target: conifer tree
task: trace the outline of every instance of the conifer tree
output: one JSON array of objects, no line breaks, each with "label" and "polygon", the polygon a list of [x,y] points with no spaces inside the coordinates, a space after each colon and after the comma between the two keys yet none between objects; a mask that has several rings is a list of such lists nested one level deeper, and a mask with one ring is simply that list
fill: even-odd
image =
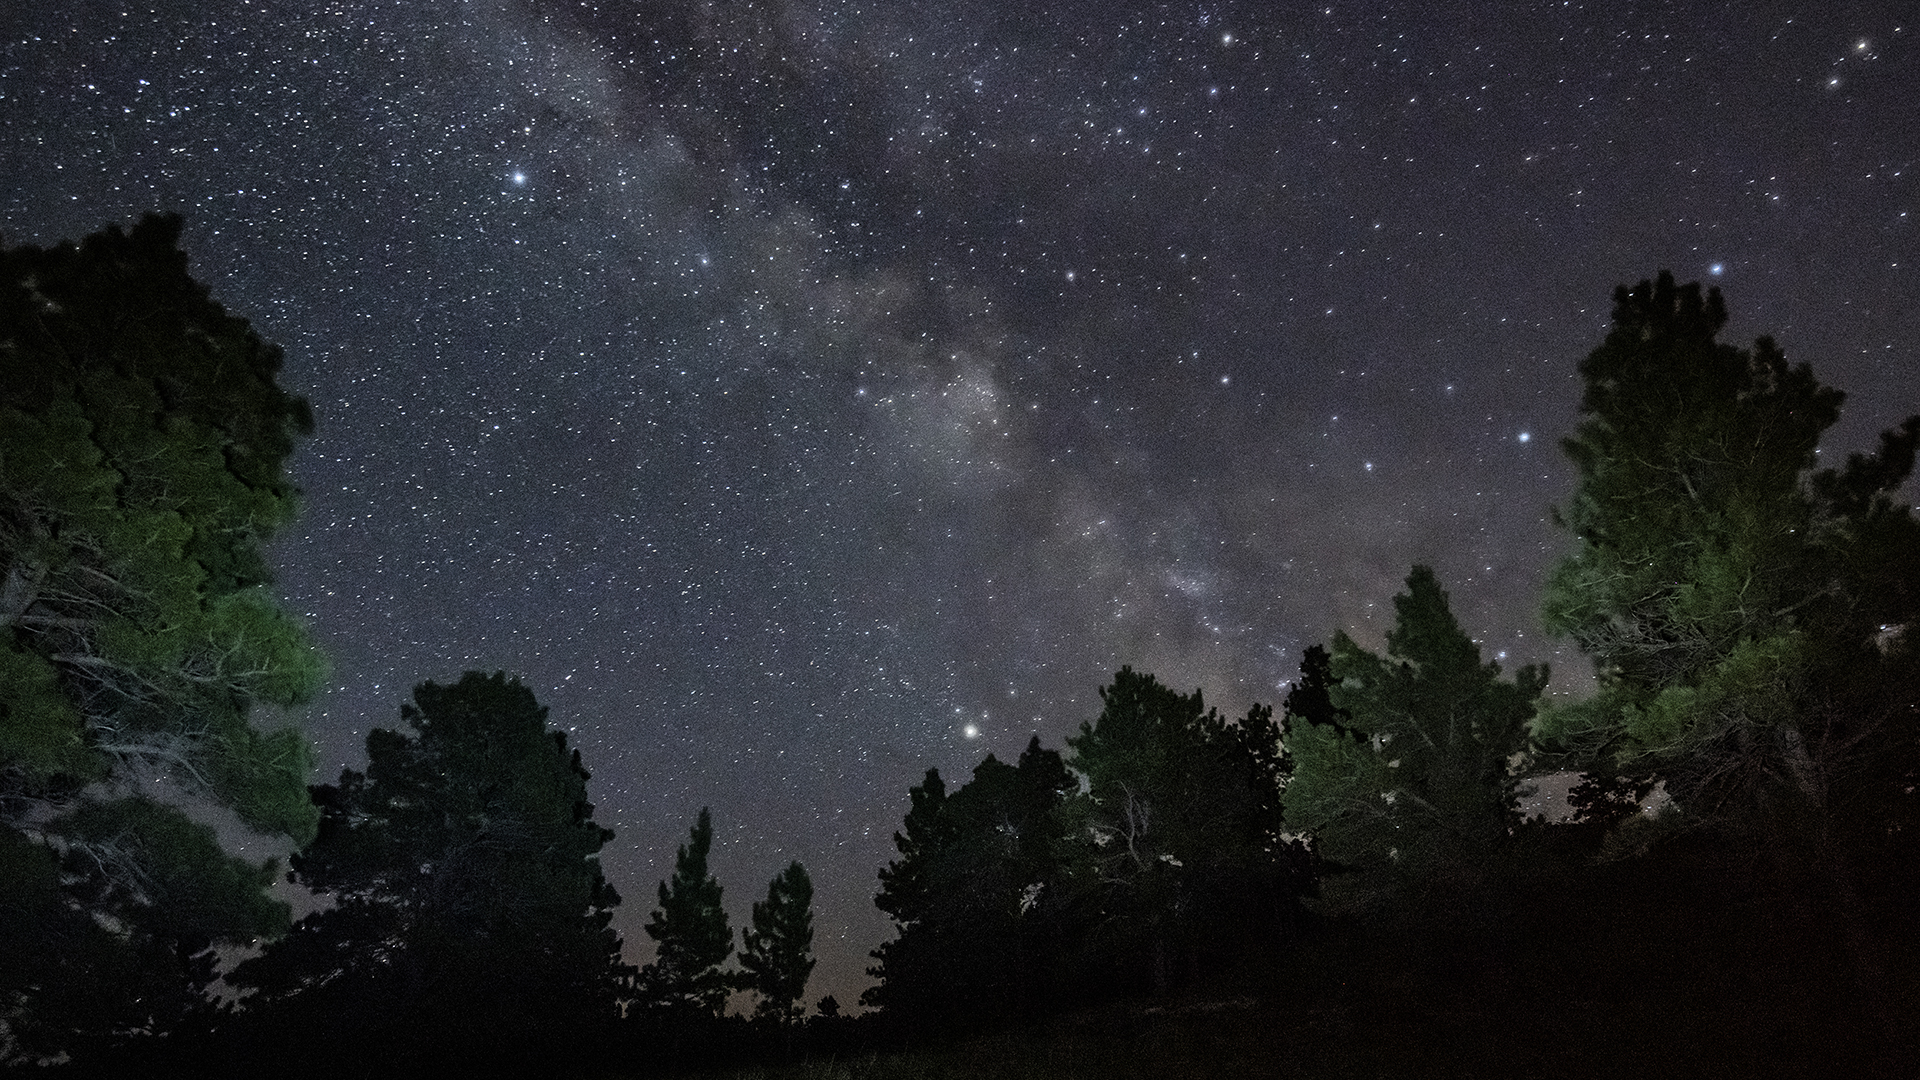
[{"label": "conifer tree", "polygon": [[744,972],[741,985],[759,995],[753,1017],[788,1024],[798,1021],[804,1013],[802,998],[815,962],[812,952],[813,929],[812,884],[804,868],[797,860],[771,881],[766,900],[753,904],[751,926],[744,931],[740,961]]},{"label": "conifer tree", "polygon": [[1073,770],[1084,778],[1084,789],[1064,807],[1071,833],[1089,840],[1077,847],[1072,875],[1099,913],[1092,953],[1109,959],[1109,977],[1162,990],[1215,969],[1245,964],[1247,956],[1278,945],[1305,883],[1297,844],[1282,838],[1280,793],[1288,763],[1270,707],[1255,705],[1236,723],[1207,707],[1199,690],[1182,696],[1147,674],[1123,667],[1101,694],[1101,714],[1068,739]]},{"label": "conifer tree", "polygon": [[[1913,794],[1920,761],[1920,524],[1899,491],[1914,466],[1920,415],[1883,434],[1876,454],[1852,454],[1841,467],[1817,469],[1820,436],[1837,421],[1843,398],[1764,336],[1747,349],[1717,341],[1728,315],[1721,294],[1664,274],[1616,292],[1612,330],[1579,367],[1585,384],[1580,427],[1564,444],[1578,471],[1578,488],[1557,516],[1576,542],[1549,582],[1545,605],[1548,627],[1575,642],[1594,659],[1600,692],[1584,702],[1545,711],[1536,736],[1595,777],[1582,794],[1603,813],[1622,802],[1610,792],[1642,792],[1661,782],[1673,800],[1653,831],[1680,834],[1739,874],[1764,864],[1767,887],[1788,889],[1796,907],[1822,913],[1795,936],[1813,941],[1837,926],[1860,995],[1889,1032],[1910,1023],[1890,987],[1883,917],[1861,882],[1877,880],[1888,895],[1909,891],[1920,809]],[[1611,844],[1616,854],[1650,850],[1643,842]]]},{"label": "conifer tree", "polygon": [[904,829],[893,837],[901,856],[882,869],[876,905],[894,920],[899,933],[872,954],[879,964],[868,971],[881,981],[863,995],[862,1002],[915,1022],[948,1027],[974,1025],[1046,1005],[1052,995],[1072,931],[1065,916],[1075,894],[1066,877],[1067,824],[1058,811],[1077,784],[1056,752],[1042,748],[1034,737],[1015,766],[989,755],[974,771],[970,781],[949,794],[937,770],[929,770],[922,784],[912,788]]},{"label": "conifer tree", "polygon": [[659,947],[656,959],[641,970],[640,981],[643,1005],[668,1013],[717,1017],[723,1014],[736,978],[722,968],[732,954],[734,943],[728,917],[722,905],[723,886],[708,872],[708,860],[712,839],[711,809],[702,807],[687,843],[679,846],[672,878],[659,884],[659,907],[653,912],[645,929]]},{"label": "conifer tree", "polygon": [[128,233],[115,226],[73,245],[0,249],[0,861],[0,1057],[76,1049],[82,1039],[118,1031],[157,1031],[212,973],[210,947],[284,929],[287,908],[263,893],[278,871],[233,859],[157,791],[226,806],[251,828],[305,842],[317,818],[304,790],[311,750],[296,730],[263,731],[248,716],[254,703],[298,704],[320,683],[323,662],[303,631],[270,598],[264,544],[293,518],[297,495],[283,468],[296,438],[312,429],[308,405],[276,385],[282,355],[188,275],[179,217],[146,216]]},{"label": "conifer tree", "polygon": [[402,710],[406,730],[375,729],[367,738],[367,772],[344,770],[338,783],[313,789],[323,817],[317,838],[293,859],[293,879],[331,901],[260,956],[239,966],[229,981],[253,992],[246,1005],[266,1030],[355,1030],[362,1047],[308,1046],[315,1057],[378,1051],[400,1055],[382,1066],[399,1070],[415,1054],[524,1052],[614,1016],[630,974],[609,921],[619,898],[602,873],[597,855],[613,833],[593,822],[586,768],[562,731],[547,729],[547,711],[518,680],[467,672],[452,686],[422,683]]},{"label": "conifer tree", "polygon": [[1366,909],[1413,888],[1467,888],[1518,819],[1513,758],[1527,749],[1527,726],[1548,678],[1544,668],[1524,667],[1513,681],[1501,680],[1498,664],[1482,662],[1478,646],[1461,629],[1431,568],[1415,566],[1407,579],[1407,592],[1394,598],[1396,617],[1384,658],[1363,648],[1344,633],[1337,633],[1324,673],[1316,670],[1312,653],[1300,695],[1288,703],[1302,711],[1289,719],[1287,737],[1295,770],[1282,798],[1288,826],[1312,836],[1317,853],[1340,871],[1323,882],[1326,898],[1334,908]]},{"label": "conifer tree", "polygon": [[1875,799],[1847,811],[1856,820],[1899,813],[1902,800],[1886,798],[1914,762],[1914,701],[1920,698],[1920,557],[1920,524],[1894,494],[1912,470],[1920,416],[1884,436],[1877,455],[1853,455],[1844,467],[1815,471],[1819,437],[1837,420],[1843,395],[1819,383],[1806,364],[1791,366],[1770,338],[1744,349],[1715,340],[1728,317],[1721,295],[1663,275],[1615,294],[1614,328],[1580,367],[1586,386],[1580,428],[1564,445],[1579,471],[1579,487],[1558,516],[1578,545],[1552,576],[1545,604],[1549,628],[1569,637],[1594,659],[1601,688],[1596,698],[1544,716],[1539,735],[1597,771],[1660,777],[1688,821],[1728,824],[1831,820],[1834,799]]}]

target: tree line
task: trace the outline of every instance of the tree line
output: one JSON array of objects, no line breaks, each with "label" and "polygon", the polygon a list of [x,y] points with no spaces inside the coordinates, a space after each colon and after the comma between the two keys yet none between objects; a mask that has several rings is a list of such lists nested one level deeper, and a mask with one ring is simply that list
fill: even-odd
[{"label": "tree line", "polygon": [[[1661,276],[1616,292],[1612,331],[1582,365],[1581,423],[1565,444],[1579,481],[1554,518],[1573,540],[1542,598],[1546,626],[1592,657],[1599,690],[1581,701],[1548,701],[1544,666],[1504,676],[1460,626],[1431,567],[1413,567],[1380,654],[1341,633],[1308,651],[1278,720],[1260,705],[1233,723],[1130,669],[1102,692],[1104,710],[1057,754],[1034,743],[1013,767],[990,758],[955,792],[934,772],[917,787],[878,901],[898,930],[878,952],[870,1003],[939,1024],[1188,985],[1209,993],[1313,978],[1329,965],[1378,996],[1419,984],[1444,999],[1469,971],[1479,1011],[1511,1009],[1514,1027],[1540,1023],[1541,1000],[1594,1001],[1670,988],[1670,1013],[1738,1027],[1761,1015],[1778,1031],[1854,1032],[1831,1060],[1895,1075],[1916,1058],[1915,985],[1899,958],[1912,955],[1920,741],[1920,523],[1898,494],[1913,468],[1920,416],[1882,435],[1878,449],[1823,469],[1816,452],[1843,399],[1764,337],[1745,349],[1716,340],[1728,317],[1721,294]],[[1576,775],[1567,821],[1523,820],[1518,795],[1551,775]]]},{"label": "tree line", "polygon": [[[113,227],[76,244],[0,251],[0,625],[7,633],[0,655],[0,1062],[85,1061],[140,1042],[303,1042],[310,1058],[336,1052],[402,1067],[411,1055],[446,1060],[445,1046],[534,1057],[621,1017],[716,1016],[736,990],[753,994],[757,1020],[791,1025],[812,967],[811,882],[798,861],[777,876],[744,931],[739,969],[722,970],[734,947],[718,884],[705,870],[712,823],[703,809],[647,928],[660,956],[640,971],[625,964],[609,919],[620,899],[597,862],[612,833],[594,822],[586,768],[527,688],[499,673],[417,686],[399,727],[367,736],[368,767],[309,789],[312,751],[295,729],[261,730],[248,716],[253,704],[298,705],[322,684],[326,666],[301,627],[269,601],[263,545],[292,519],[297,500],[283,462],[313,422],[307,404],[276,385],[282,355],[188,276],[177,217],[148,216],[128,232]],[[268,890],[282,869],[229,854],[193,808],[224,810],[248,829],[294,842],[289,877],[322,904],[299,921]],[[221,949],[257,952],[222,971]],[[238,1008],[209,997],[218,984],[240,995]]]},{"label": "tree line", "polygon": [[[1231,717],[1128,667],[1100,692],[1101,710],[1057,751],[1034,739],[1013,764],[988,755],[958,787],[931,769],[916,786],[874,899],[896,930],[875,952],[863,1030],[880,1035],[978,1030],[1119,1000],[1235,993],[1454,993],[1466,978],[1491,1009],[1525,1013],[1543,992],[1613,1003],[1627,985],[1667,987],[1677,1008],[1715,1008],[1698,983],[1793,986],[1762,1014],[1821,1029],[1854,1022],[1871,1064],[1912,1047],[1911,914],[1920,756],[1920,524],[1898,494],[1913,468],[1920,416],[1883,435],[1877,450],[1822,469],[1817,448],[1842,399],[1764,337],[1747,349],[1722,342],[1723,298],[1664,275],[1616,292],[1612,330],[1582,364],[1581,424],[1565,442],[1578,482],[1555,516],[1571,541],[1542,598],[1547,627],[1592,657],[1599,690],[1580,702],[1549,701],[1544,667],[1504,674],[1461,627],[1432,568],[1413,566],[1380,653],[1341,633],[1307,650],[1286,700]],[[133,1053],[250,1069],[297,1045],[315,1070],[563,1060],[647,1044],[660,1067],[713,1060],[726,1040],[789,1049],[844,1021],[831,998],[803,1025],[812,954],[812,883],[798,861],[774,878],[737,942],[708,861],[713,823],[701,810],[646,927],[658,954],[644,969],[625,964],[598,855],[613,833],[594,822],[585,765],[527,688],[499,673],[417,686],[398,727],[369,734],[366,769],[308,788],[313,755],[297,731],[259,728],[251,706],[306,701],[326,669],[301,627],[270,602],[263,544],[291,522],[298,501],[283,464],[313,417],[274,381],[283,357],[187,274],[178,218],[152,217],[66,245],[0,249],[0,1059],[111,1067]],[[283,868],[231,855],[189,809],[214,807],[297,848],[286,874],[320,900],[299,922],[268,890]],[[1567,822],[1523,819],[1518,796],[1545,775],[1578,775]],[[751,1019],[726,1014],[739,992],[751,993]],[[1546,961],[1573,973],[1540,982]]]}]

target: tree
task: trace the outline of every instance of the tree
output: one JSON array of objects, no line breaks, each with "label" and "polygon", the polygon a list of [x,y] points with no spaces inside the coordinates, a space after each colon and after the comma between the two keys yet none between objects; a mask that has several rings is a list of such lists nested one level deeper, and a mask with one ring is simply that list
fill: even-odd
[{"label": "tree", "polygon": [[1075,834],[1091,840],[1079,847],[1074,877],[1098,895],[1100,952],[1121,962],[1112,971],[1123,983],[1147,978],[1156,992],[1211,968],[1227,968],[1279,943],[1307,880],[1301,872],[1299,845],[1283,839],[1279,797],[1287,764],[1271,709],[1255,704],[1244,719],[1232,724],[1205,705],[1200,691],[1181,696],[1147,674],[1124,667],[1101,693],[1102,713],[1068,740],[1072,768],[1084,778],[1082,790],[1067,807]]},{"label": "tree", "polygon": [[1285,734],[1295,767],[1282,799],[1289,827],[1309,834],[1320,857],[1346,873],[1331,875],[1324,886],[1334,908],[1366,909],[1414,888],[1471,888],[1494,851],[1517,824],[1515,757],[1527,751],[1527,726],[1548,678],[1545,668],[1524,667],[1513,681],[1502,681],[1497,663],[1482,663],[1478,646],[1461,629],[1431,568],[1416,565],[1407,578],[1407,592],[1395,597],[1396,624],[1388,633],[1386,658],[1363,649],[1344,633],[1336,633],[1330,659],[1310,653]]},{"label": "tree", "polygon": [[1544,716],[1539,733],[1575,762],[1606,773],[1658,776],[1690,821],[1707,824],[1819,833],[1833,817],[1834,798],[1876,800],[1847,811],[1854,821],[1902,812],[1892,794],[1913,765],[1920,658],[1909,628],[1920,623],[1920,523],[1893,497],[1912,469],[1920,416],[1883,436],[1877,455],[1853,455],[1843,468],[1814,471],[1819,436],[1837,420],[1843,394],[1818,382],[1806,364],[1791,366],[1768,337],[1747,350],[1715,341],[1728,316],[1721,294],[1661,276],[1616,292],[1612,331],[1579,368],[1586,384],[1580,428],[1564,445],[1578,470],[1579,486],[1558,517],[1577,545],[1550,580],[1545,606],[1548,624],[1593,656],[1601,689],[1594,699]]},{"label": "tree", "polygon": [[812,952],[813,929],[812,886],[804,867],[796,861],[771,881],[766,901],[753,904],[751,926],[744,932],[741,965],[745,974],[741,985],[759,995],[753,1017],[790,1024],[798,1021],[805,1011],[801,999],[815,962]]},{"label": "tree", "polygon": [[611,1021],[630,972],[619,960],[620,943],[609,922],[620,897],[603,877],[597,854],[613,834],[593,821],[586,788],[589,774],[561,731],[546,728],[548,712],[519,681],[467,671],[452,687],[422,682],[401,711],[407,730],[375,729],[367,738],[367,772],[344,770],[338,784],[312,789],[323,816],[317,838],[293,859],[293,878],[333,904],[307,917],[262,956],[238,966],[230,981],[255,993],[247,1005],[269,1025],[313,1024],[314,1031],[355,1030],[358,1053],[419,1054],[524,1052],[553,1044],[595,1018]]},{"label": "tree", "polygon": [[[283,356],[188,276],[178,217],[147,216],[128,233],[116,227],[52,249],[24,246],[0,251],[0,834],[21,875],[7,875],[0,900],[32,927],[0,963],[0,1058],[72,1047],[83,1032],[156,1030],[155,1001],[179,1001],[212,974],[208,945],[243,942],[285,926],[286,910],[262,892],[277,871],[230,858],[173,803],[191,800],[227,808],[253,829],[306,841],[317,819],[304,791],[311,751],[296,730],[263,731],[248,720],[253,703],[298,704],[322,681],[322,661],[302,630],[271,601],[263,546],[296,512],[296,494],[283,469],[296,437],[312,430],[309,407],[274,382]],[[175,989],[162,994],[153,982],[166,968]]]},{"label": "tree", "polygon": [[1838,417],[1843,394],[1818,382],[1806,364],[1791,366],[1769,337],[1745,349],[1716,341],[1728,317],[1721,294],[1662,275],[1616,291],[1612,330],[1579,367],[1585,383],[1581,425],[1564,444],[1578,471],[1578,488],[1557,516],[1576,544],[1549,582],[1545,608],[1549,628],[1572,639],[1594,659],[1600,689],[1592,699],[1543,714],[1536,734],[1571,763],[1618,787],[1663,782],[1676,810],[1661,817],[1666,833],[1694,833],[1692,850],[1744,874],[1769,866],[1755,886],[1777,891],[1808,915],[1793,936],[1811,942],[1838,928],[1859,992],[1889,1032],[1908,1023],[1887,988],[1886,948],[1862,882],[1889,899],[1911,890],[1920,752],[1920,522],[1896,495],[1913,468],[1920,415],[1883,435],[1876,454],[1853,454],[1843,467],[1816,469],[1819,439]]},{"label": "tree", "polygon": [[1041,747],[1036,736],[1014,766],[989,755],[974,771],[971,781],[949,795],[937,770],[929,770],[922,784],[910,790],[911,807],[894,842],[901,855],[881,871],[876,905],[896,922],[897,936],[872,953],[879,964],[868,971],[881,981],[863,995],[862,1002],[918,1023],[952,1027],[978,1024],[1052,1005],[1063,978],[1061,964],[1078,932],[1071,914],[1076,894],[1065,878],[1066,823],[1058,811],[1078,785],[1056,752]]},{"label": "tree", "polygon": [[702,807],[688,843],[679,846],[672,878],[659,884],[659,904],[645,929],[658,945],[657,959],[641,970],[641,993],[646,1005],[673,1014],[685,1013],[713,1017],[723,1015],[735,979],[722,968],[734,949],[732,932],[722,902],[723,886],[709,873],[707,862],[712,840],[710,809]]},{"label": "tree", "polygon": [[1236,724],[1205,708],[1199,694],[1180,695],[1125,667],[1102,692],[1103,711],[1070,740],[1073,767],[1034,738],[1015,766],[987,756],[968,783],[950,794],[936,769],[912,790],[904,830],[893,838],[901,856],[882,871],[877,906],[894,918],[899,934],[874,953],[879,983],[861,999],[891,1015],[941,1026],[975,1025],[1192,979],[1262,968],[1290,934],[1299,896],[1309,885],[1302,846],[1284,836],[1278,803],[1286,759],[1270,709],[1256,706]]}]

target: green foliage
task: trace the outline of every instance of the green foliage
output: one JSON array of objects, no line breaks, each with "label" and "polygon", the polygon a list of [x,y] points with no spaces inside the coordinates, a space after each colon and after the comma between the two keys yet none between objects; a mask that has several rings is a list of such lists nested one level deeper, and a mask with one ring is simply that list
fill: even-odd
[{"label": "green foliage", "polygon": [[798,1021],[805,1011],[801,1000],[815,963],[812,953],[812,884],[803,866],[797,860],[770,882],[767,899],[753,904],[751,926],[744,931],[740,961],[745,974],[741,985],[759,995],[753,1017],[790,1024]]},{"label": "green foliage", "polygon": [[1417,565],[1407,579],[1407,592],[1395,597],[1396,623],[1387,636],[1387,656],[1372,654],[1341,632],[1323,669],[1312,655],[1285,736],[1295,767],[1282,799],[1289,827],[1311,835],[1318,855],[1346,873],[1331,875],[1322,885],[1333,908],[1368,908],[1413,888],[1468,884],[1517,823],[1515,758],[1527,750],[1526,725],[1547,682],[1546,670],[1528,667],[1506,682],[1496,663],[1482,663],[1478,646],[1461,630],[1431,569]]},{"label": "green foliage", "polygon": [[1853,455],[1843,468],[1814,472],[1819,436],[1837,420],[1842,394],[1817,382],[1807,365],[1791,366],[1767,337],[1745,350],[1714,340],[1728,317],[1720,294],[1661,277],[1617,292],[1613,330],[1580,367],[1586,385],[1581,426],[1565,445],[1579,472],[1579,488],[1559,515],[1578,545],[1548,583],[1545,607],[1549,626],[1593,656],[1601,683],[1596,699],[1544,712],[1536,734],[1570,761],[1607,772],[1659,777],[1694,820],[1729,822],[1763,808],[1770,815],[1822,814],[1845,777],[1885,770],[1886,753],[1912,759],[1913,701],[1920,697],[1920,658],[1903,634],[1920,616],[1920,525],[1893,496],[1912,468],[1920,416],[1884,436],[1877,455]]},{"label": "green foliage", "polygon": [[103,802],[88,803],[58,822],[58,837],[67,843],[62,862],[66,878],[84,881],[91,891],[82,905],[89,910],[109,913],[118,922],[138,925],[160,938],[190,941],[242,941],[278,934],[288,925],[289,907],[264,892],[280,873],[272,860],[255,867],[224,853],[210,827],[192,821],[178,810],[138,796]]},{"label": "green foliage", "polygon": [[1284,779],[1279,733],[1270,709],[1256,705],[1236,724],[1205,707],[1201,692],[1179,695],[1150,676],[1124,667],[1101,693],[1103,707],[1097,719],[1068,739],[1072,768],[1084,778],[1084,792],[1066,807],[1075,833],[1089,841],[1078,846],[1075,877],[1097,897],[1099,952],[1118,960],[1114,974],[1124,983],[1145,983],[1159,990],[1241,962],[1270,944],[1300,883],[1295,879],[1294,850],[1282,840],[1279,795]]},{"label": "green foliage", "polygon": [[[267,597],[264,543],[293,517],[297,499],[282,467],[296,437],[312,428],[307,406],[275,385],[281,355],[187,275],[178,219],[148,216],[129,233],[113,227],[76,245],[0,249],[0,828],[11,844],[44,845],[59,866],[60,905],[21,899],[52,939],[76,932],[95,967],[125,975],[129,963],[174,972],[171,988],[125,976],[99,983],[75,965],[0,964],[6,1030],[54,1045],[67,1016],[71,1032],[152,1029],[152,1001],[188,1001],[211,971],[206,964],[154,958],[190,955],[213,942],[243,942],[284,925],[285,909],[265,899],[263,870],[221,854],[207,833],[146,793],[159,790],[223,805],[254,829],[306,840],[317,821],[304,789],[310,758],[296,731],[262,732],[247,720],[252,703],[297,704],[323,680],[321,660],[302,630]],[[80,932],[69,916],[92,917],[98,929]],[[30,889],[23,877],[0,887]]]},{"label": "green foliage", "polygon": [[286,938],[237,968],[230,981],[256,992],[247,1006],[270,1023],[288,1027],[358,1025],[371,1042],[462,1038],[475,1047],[500,1047],[517,1038],[550,1038],[596,1019],[611,1020],[627,976],[609,920],[619,897],[602,876],[597,854],[613,833],[593,822],[586,786],[589,774],[561,731],[547,729],[547,711],[519,681],[467,671],[452,687],[423,682],[402,710],[406,731],[376,729],[367,738],[367,772],[343,771],[338,784],[313,789],[323,816],[317,837],[293,859],[293,878],[333,904],[304,918]]},{"label": "green foliage", "polygon": [[658,945],[657,959],[642,969],[640,976],[642,1005],[672,1014],[687,1012],[697,1015],[717,1017],[723,1014],[736,978],[722,968],[735,947],[728,919],[722,903],[723,888],[707,869],[712,837],[710,809],[702,807],[687,844],[679,845],[672,880],[659,883],[659,903],[645,929]]},{"label": "green foliage", "polygon": [[[128,234],[114,229],[50,250],[26,247],[0,252],[0,559],[0,627],[6,630],[5,746],[12,747],[3,776],[10,807],[63,807],[89,780],[156,770],[193,793],[232,805],[256,828],[309,837],[315,819],[292,811],[305,778],[264,761],[234,760],[256,750],[283,751],[249,736],[248,703],[296,704],[322,680],[322,665],[302,631],[264,596],[263,545],[296,511],[295,494],[281,468],[296,435],[312,427],[307,406],[274,384],[281,354],[217,304],[186,273],[177,218],[149,217]],[[256,789],[269,774],[287,790],[277,798]]]},{"label": "green foliage", "polygon": [[23,796],[31,798],[45,789],[51,777],[71,778],[66,782],[99,780],[108,773],[110,762],[89,752],[84,723],[72,700],[61,692],[59,670],[46,659],[9,640],[0,653],[0,708],[6,710],[0,726],[0,757],[18,777],[15,783]]},{"label": "green foliage", "polygon": [[188,1019],[210,1011],[202,992],[214,977],[214,942],[244,942],[284,930],[289,909],[264,891],[279,871],[271,861],[255,866],[222,851],[211,828],[188,819],[179,809],[134,796],[86,804],[57,821],[58,833],[31,837],[14,829],[0,832],[0,1014],[6,1021],[0,1059],[14,1063],[62,1053],[85,1063],[132,1037],[170,1034]]},{"label": "green foliage", "polygon": [[1589,790],[1586,801],[1617,822],[1601,847],[1602,858],[1645,857],[1689,842],[1731,852],[1728,862],[1766,865],[1781,908],[1808,913],[1784,937],[1833,947],[1848,958],[1864,1010],[1889,1034],[1911,1024],[1889,968],[1889,928],[1873,891],[1899,896],[1920,828],[1913,783],[1920,774],[1920,652],[1908,631],[1920,621],[1920,522],[1895,495],[1913,467],[1920,416],[1883,435],[1876,455],[1854,455],[1840,468],[1815,471],[1817,441],[1837,419],[1842,394],[1817,382],[1806,364],[1792,367],[1766,337],[1745,350],[1714,341],[1727,318],[1720,295],[1662,276],[1616,293],[1613,331],[1580,367],[1586,382],[1582,424],[1565,446],[1579,472],[1579,486],[1560,516],[1577,545],[1549,582],[1547,622],[1594,657],[1600,686],[1594,699],[1544,713],[1535,729],[1539,740],[1618,789],[1644,791],[1662,782],[1673,806],[1656,821],[1618,814],[1620,800]]},{"label": "green foliage", "polygon": [[[1820,433],[1837,420],[1841,394],[1818,384],[1805,364],[1793,368],[1765,337],[1750,352],[1713,340],[1728,316],[1716,289],[1703,297],[1697,284],[1678,289],[1665,274],[1657,282],[1617,292],[1613,332],[1580,366],[1587,385],[1581,427],[1565,445],[1580,474],[1580,487],[1559,516],[1581,544],[1555,572],[1545,601],[1549,627],[1571,637],[1595,658],[1608,689],[1623,693],[1622,705],[1641,705],[1664,688],[1699,683],[1743,640],[1791,632],[1815,510],[1798,481],[1812,465]],[[1661,707],[1622,750],[1675,758],[1724,735],[1713,722],[1698,723],[1687,711]]]}]

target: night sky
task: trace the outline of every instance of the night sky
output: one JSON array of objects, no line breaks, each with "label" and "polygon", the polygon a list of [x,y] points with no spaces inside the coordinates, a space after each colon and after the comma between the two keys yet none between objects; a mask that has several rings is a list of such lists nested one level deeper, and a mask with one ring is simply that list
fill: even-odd
[{"label": "night sky", "polygon": [[1394,3],[697,0],[73,0],[0,9],[0,237],[47,244],[160,209],[185,213],[193,273],[288,352],[283,384],[312,400],[320,425],[293,462],[307,509],[275,549],[281,591],[333,660],[329,688],[300,714],[330,781],[421,681],[498,668],[520,676],[585,752],[631,959],[652,954],[641,926],[699,807],[716,815],[715,865],[738,926],[775,871],[799,858],[815,876],[820,965],[809,993],[852,1002],[887,924],[869,902],[912,786],[930,765],[959,781],[988,750],[1009,759],[1036,733],[1051,746],[1098,713],[1097,688],[1126,663],[1236,712],[1281,697],[1305,647],[1341,628],[1376,643],[1410,564],[1431,562],[1489,655],[1554,663],[1559,691],[1580,690],[1587,664],[1538,632],[1537,594],[1565,542],[1548,517],[1572,483],[1558,444],[1575,420],[1578,362],[1605,334],[1613,289],[1666,269],[1725,289],[1736,342],[1767,332],[1850,399],[1825,455],[1861,448],[1920,404],[1920,10],[1899,2]]}]

